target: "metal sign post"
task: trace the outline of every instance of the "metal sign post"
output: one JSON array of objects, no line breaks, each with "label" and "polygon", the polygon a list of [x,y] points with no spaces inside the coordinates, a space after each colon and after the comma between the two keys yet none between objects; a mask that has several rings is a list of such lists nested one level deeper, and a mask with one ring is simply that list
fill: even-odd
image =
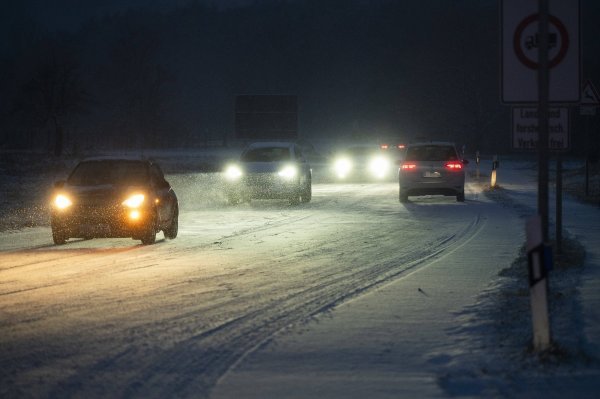
[{"label": "metal sign post", "polygon": [[[566,1],[554,0],[502,0],[501,13],[502,34],[501,87],[502,101],[508,104],[537,106],[539,131],[537,139],[538,158],[538,211],[542,218],[543,239],[548,240],[548,181],[549,109],[549,103],[556,104],[578,103],[581,97],[580,64],[579,0]],[[528,146],[528,140],[521,139],[520,144]],[[519,134],[512,139],[520,140]]]},{"label": "metal sign post", "polygon": [[549,141],[548,118],[549,86],[548,49],[548,0],[539,0],[539,38],[538,61],[539,65],[538,72],[538,101],[539,133],[538,150],[539,154],[538,177],[538,211],[541,217],[542,235],[543,242],[547,242],[549,237],[548,232],[548,171],[548,149]]}]

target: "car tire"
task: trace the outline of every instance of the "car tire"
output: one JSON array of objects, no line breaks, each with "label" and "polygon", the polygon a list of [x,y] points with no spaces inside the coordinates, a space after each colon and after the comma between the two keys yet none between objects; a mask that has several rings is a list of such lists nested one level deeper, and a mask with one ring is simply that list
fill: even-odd
[{"label": "car tire", "polygon": [[289,201],[291,205],[297,205],[299,204],[301,200],[301,196],[300,194],[296,192],[289,198]]},{"label": "car tire", "polygon": [[400,203],[404,203],[408,202],[408,196],[405,190],[399,189],[399,201]]},{"label": "car tire", "polygon": [[176,206],[174,210],[171,222],[168,228],[163,230],[163,231],[165,238],[170,239],[174,239],[177,237],[178,231],[178,216],[179,212],[178,210],[178,206]]},{"label": "car tire", "polygon": [[464,202],[465,200],[465,195],[464,191],[459,193],[456,196],[457,203],[458,202]]},{"label": "car tire", "polygon": [[52,235],[53,241],[55,245],[63,245],[65,244],[67,239],[66,235],[63,231],[53,228],[52,229]]},{"label": "car tire", "polygon": [[311,201],[312,197],[312,185],[311,180],[309,177],[307,180],[307,184],[301,195],[301,200],[303,203],[307,203]]},{"label": "car tire", "polygon": [[155,243],[156,239],[156,215],[152,215],[152,222],[147,226],[146,231],[145,230],[140,238],[140,241],[141,239],[143,245],[150,245]]},{"label": "car tire", "polygon": [[237,205],[240,201],[240,197],[234,194],[230,194],[228,195],[227,196],[227,201],[228,205]]}]

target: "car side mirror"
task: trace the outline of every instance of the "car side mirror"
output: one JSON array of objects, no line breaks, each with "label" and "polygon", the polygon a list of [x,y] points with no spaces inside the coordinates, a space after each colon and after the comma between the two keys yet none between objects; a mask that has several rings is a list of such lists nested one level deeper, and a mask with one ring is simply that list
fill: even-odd
[{"label": "car side mirror", "polygon": [[170,188],[170,184],[167,180],[164,180],[160,183],[160,187],[163,188]]},{"label": "car side mirror", "polygon": [[469,163],[469,161],[467,159],[463,159],[462,161],[464,165],[470,164]]}]

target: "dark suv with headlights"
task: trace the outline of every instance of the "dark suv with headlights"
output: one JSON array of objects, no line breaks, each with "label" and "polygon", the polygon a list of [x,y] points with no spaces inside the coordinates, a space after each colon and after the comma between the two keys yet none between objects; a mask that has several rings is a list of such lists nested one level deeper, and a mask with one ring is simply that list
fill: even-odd
[{"label": "dark suv with headlights", "polygon": [[75,167],[66,180],[55,183],[51,201],[51,223],[53,240],[56,245],[64,244],[70,238],[127,237],[142,241],[143,245],[155,243],[157,233],[162,230],[166,239],[176,238],[178,231],[178,200],[171,186],[165,179],[160,167],[153,161],[141,158],[122,158],[100,157],[83,160]]},{"label": "dark suv with headlights", "polygon": [[226,188],[226,193],[229,203],[235,204],[241,201],[249,201],[253,199],[288,199],[293,204],[312,201],[312,172],[309,164],[303,155],[298,145],[288,142],[258,142],[249,145],[241,154],[239,162],[227,166],[225,170]]}]

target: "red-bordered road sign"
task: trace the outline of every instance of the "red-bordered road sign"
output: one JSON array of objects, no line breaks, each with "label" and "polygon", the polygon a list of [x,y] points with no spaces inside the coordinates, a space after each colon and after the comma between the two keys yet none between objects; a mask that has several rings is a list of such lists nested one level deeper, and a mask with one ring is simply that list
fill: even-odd
[{"label": "red-bordered road sign", "polygon": [[[502,101],[506,103],[533,103],[538,101],[538,54],[539,36],[538,29],[539,21],[537,0],[502,0],[501,14],[502,38],[502,66],[501,83]],[[548,31],[550,80],[549,85],[549,100],[553,103],[578,103],[580,98],[580,72],[579,1],[549,0],[550,11]]]},{"label": "red-bordered road sign", "polygon": [[[532,14],[527,17],[518,25],[513,37],[513,47],[518,59],[528,68],[537,70],[539,66],[538,59],[529,57],[537,56],[537,51],[527,54],[524,50],[528,47],[527,43],[530,43],[529,38],[524,35],[527,29],[532,29],[537,33],[537,25],[539,22],[539,14]],[[549,22],[553,28],[558,31],[558,35],[550,33],[550,37],[556,40],[550,40],[550,47],[555,47],[558,45],[558,50],[549,61],[549,68],[553,68],[563,61],[567,53],[569,46],[569,37],[567,29],[559,19],[551,15],[549,15]],[[555,43],[560,40],[560,43]]]}]

